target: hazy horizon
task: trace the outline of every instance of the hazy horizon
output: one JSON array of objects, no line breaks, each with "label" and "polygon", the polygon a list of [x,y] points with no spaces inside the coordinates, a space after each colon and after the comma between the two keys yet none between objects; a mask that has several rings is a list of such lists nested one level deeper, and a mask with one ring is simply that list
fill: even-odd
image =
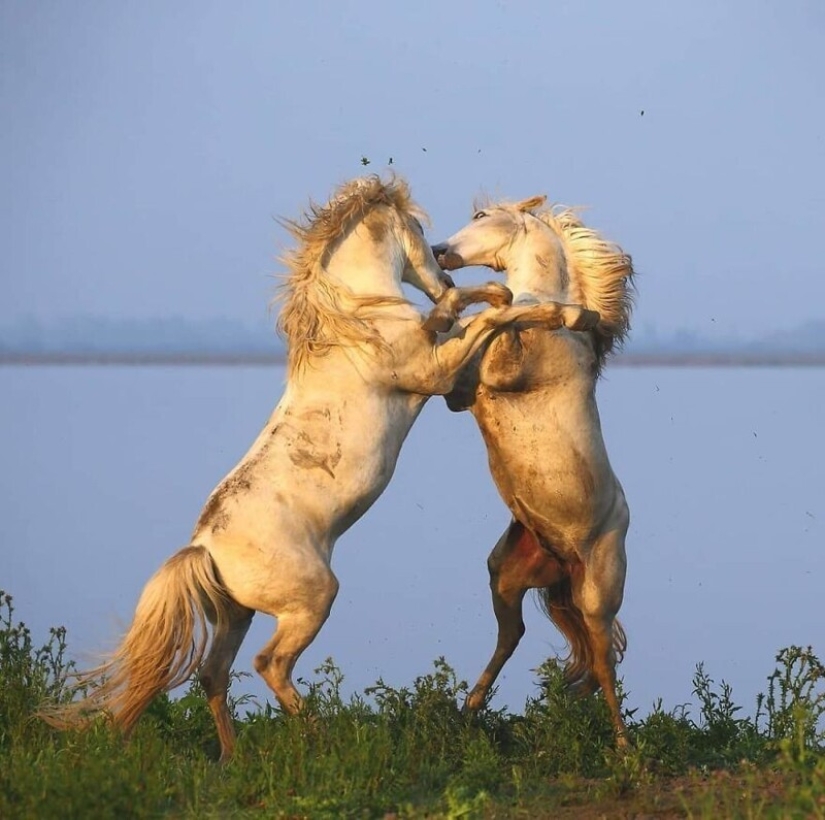
[{"label": "hazy horizon", "polygon": [[[285,342],[276,331],[274,318],[254,323],[224,316],[196,320],[175,316],[160,316],[141,319],[116,320],[110,317],[78,314],[46,322],[37,321],[32,317],[22,317],[11,323],[0,325],[0,354],[75,353],[139,353],[148,351],[173,355],[177,352],[197,353],[284,354]],[[632,330],[622,349],[616,354],[620,359],[622,354],[719,353],[730,352],[776,354],[788,353],[825,354],[825,321],[810,321],[788,331],[742,336],[705,336],[683,328],[665,335],[653,327]]]}]

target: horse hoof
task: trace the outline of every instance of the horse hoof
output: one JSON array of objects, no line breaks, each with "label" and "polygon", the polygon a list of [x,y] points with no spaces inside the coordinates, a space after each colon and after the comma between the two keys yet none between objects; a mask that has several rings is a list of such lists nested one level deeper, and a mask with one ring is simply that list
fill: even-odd
[{"label": "horse hoof", "polygon": [[440,267],[444,270],[456,270],[464,267],[465,264],[463,259],[459,254],[449,251],[448,252],[438,255],[437,260]]},{"label": "horse hoof", "polygon": [[581,332],[592,330],[597,326],[601,318],[599,312],[583,308],[568,309],[566,308],[563,315],[564,324],[568,329]]},{"label": "horse hoof", "polygon": [[507,307],[513,304],[513,295],[509,288],[498,282],[488,282],[483,287],[489,292],[487,300],[489,304],[495,307]]},{"label": "horse hoof", "polygon": [[447,332],[451,330],[454,324],[454,318],[448,314],[432,312],[424,322],[422,326],[424,330],[428,332],[441,333]]},{"label": "horse hoof", "polygon": [[485,696],[483,693],[471,692],[466,699],[462,711],[466,714],[474,714],[478,712],[484,704]]},{"label": "horse hoof", "polygon": [[583,312],[587,315],[583,318],[587,326],[587,330],[595,329],[599,323],[601,319],[600,313],[592,310],[587,309]]}]

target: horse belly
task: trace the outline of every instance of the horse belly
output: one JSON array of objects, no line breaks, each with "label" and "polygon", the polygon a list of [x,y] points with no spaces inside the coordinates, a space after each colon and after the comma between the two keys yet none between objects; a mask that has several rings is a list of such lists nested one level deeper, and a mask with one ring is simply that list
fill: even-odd
[{"label": "horse belly", "polygon": [[588,537],[606,502],[613,484],[611,470],[599,447],[594,447],[589,436],[579,436],[559,424],[552,414],[510,413],[503,412],[502,402],[497,402],[493,412],[484,416],[479,422],[487,447],[491,474],[503,499],[518,520],[546,535],[549,540],[576,543]]}]

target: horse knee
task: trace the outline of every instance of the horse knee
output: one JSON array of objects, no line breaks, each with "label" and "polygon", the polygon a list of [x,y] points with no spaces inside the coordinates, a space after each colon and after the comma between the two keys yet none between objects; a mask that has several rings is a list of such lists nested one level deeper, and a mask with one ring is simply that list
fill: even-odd
[{"label": "horse knee", "polygon": [[500,588],[501,584],[501,576],[499,568],[491,565],[489,561],[488,563],[489,587],[493,596],[500,596],[501,592]]},{"label": "horse knee", "polygon": [[327,565],[314,570],[301,579],[300,584],[302,594],[300,607],[297,601],[290,602],[289,609],[292,615],[298,614],[302,617],[311,617],[312,613],[328,613],[337,596],[340,586],[338,579]]},{"label": "horse knee", "polygon": [[322,594],[328,606],[331,606],[337,596],[340,586],[339,582],[335,575],[330,572],[323,587],[321,594]]},{"label": "horse knee", "polygon": [[592,562],[588,567],[584,581],[578,589],[574,591],[574,599],[585,617],[597,621],[601,621],[609,626],[619,611],[623,602],[625,577],[625,562],[617,559],[606,561]]},{"label": "horse knee", "polygon": [[264,675],[263,674],[269,666],[271,656],[269,653],[261,652],[254,657],[253,662],[253,666],[258,674]]}]

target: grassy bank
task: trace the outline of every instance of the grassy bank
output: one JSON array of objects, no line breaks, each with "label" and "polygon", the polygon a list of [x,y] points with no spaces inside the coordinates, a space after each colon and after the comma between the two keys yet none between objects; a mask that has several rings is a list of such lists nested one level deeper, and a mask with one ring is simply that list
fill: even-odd
[{"label": "grassy bank", "polygon": [[490,710],[469,718],[459,710],[467,689],[442,658],[408,688],[394,689],[380,681],[357,696],[342,696],[340,671],[329,660],[304,687],[308,708],[296,719],[270,707],[256,708],[242,698],[233,703],[239,734],[238,751],[229,766],[217,765],[217,741],[209,710],[196,684],[179,698],[160,697],[153,703],[127,745],[103,722],[83,733],[57,733],[34,716],[43,699],[66,700],[70,694],[65,630],[53,629],[42,647],[16,618],[11,597],[0,592],[0,818],[213,817],[637,817],[825,817],[825,738],[820,725],[825,706],[825,669],[809,648],[782,649],[751,717],[733,702],[729,686],[715,683],[700,665],[693,679],[696,711],[655,709],[644,717],[628,712],[632,749],[625,753],[614,752],[605,705],[600,697],[572,700],[566,695],[558,666],[550,660],[537,670],[537,690],[520,715]]}]

